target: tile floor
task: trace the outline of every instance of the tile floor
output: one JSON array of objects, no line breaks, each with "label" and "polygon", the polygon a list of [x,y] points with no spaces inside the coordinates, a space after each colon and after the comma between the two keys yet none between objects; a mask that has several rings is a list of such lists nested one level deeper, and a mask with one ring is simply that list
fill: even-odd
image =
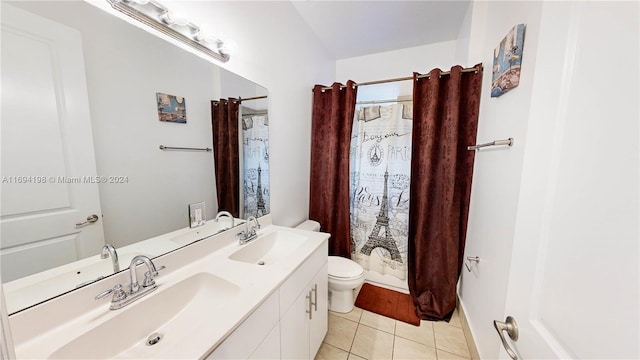
[{"label": "tile floor", "polygon": [[421,325],[418,327],[364,310],[355,307],[350,313],[345,314],[329,312],[329,325],[328,332],[315,360],[350,360],[373,359],[391,359],[395,360],[406,359],[416,360],[423,359],[436,359],[443,360],[470,359],[471,355],[461,326],[457,310],[449,323],[441,322],[421,321]]}]

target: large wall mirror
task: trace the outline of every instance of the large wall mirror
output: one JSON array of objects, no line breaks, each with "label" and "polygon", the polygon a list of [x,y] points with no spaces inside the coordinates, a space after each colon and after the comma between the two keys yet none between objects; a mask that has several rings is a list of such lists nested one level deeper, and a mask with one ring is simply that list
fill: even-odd
[{"label": "large wall mirror", "polygon": [[[240,217],[255,216],[260,202],[262,214],[268,213],[269,190],[267,89],[217,66],[97,7],[81,1],[55,1],[18,2],[2,1],[2,95],[1,170],[2,184],[0,256],[1,274],[8,312],[13,313],[112,274],[118,270],[111,254],[100,256],[107,243],[117,250],[120,268],[125,269],[133,256],[140,254],[154,257],[188,244],[210,234],[231,227],[231,219],[213,220],[218,212],[226,209],[218,206],[213,152],[199,149],[212,148],[212,100],[239,99],[238,126],[239,181]],[[198,228],[190,228],[189,204],[204,203],[206,224]],[[160,149],[160,145],[193,149]]]}]

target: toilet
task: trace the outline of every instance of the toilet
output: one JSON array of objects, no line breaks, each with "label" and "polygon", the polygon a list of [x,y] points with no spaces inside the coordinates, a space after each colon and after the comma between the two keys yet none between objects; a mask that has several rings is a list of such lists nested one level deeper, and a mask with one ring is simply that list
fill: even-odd
[{"label": "toilet", "polygon": [[[355,300],[355,295],[364,282],[365,275],[364,270],[361,265],[347,258],[336,256],[328,256],[328,276],[329,298],[329,310],[342,313],[348,313],[353,309]],[[317,221],[308,220],[295,227],[298,229],[310,231],[320,231],[320,225]]]}]

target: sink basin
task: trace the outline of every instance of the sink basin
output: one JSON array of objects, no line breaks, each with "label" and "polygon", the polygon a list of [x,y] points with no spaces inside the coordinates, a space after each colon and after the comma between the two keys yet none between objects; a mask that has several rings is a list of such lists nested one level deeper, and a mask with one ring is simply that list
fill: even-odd
[{"label": "sink basin", "polygon": [[[223,308],[241,290],[238,286],[210,273],[198,273],[165,289],[159,288],[155,292],[120,310],[116,310],[119,314],[79,336],[54,352],[50,358],[153,358],[166,357],[189,342],[190,330],[197,329],[205,334],[209,328],[217,326],[203,315],[208,309]],[[161,339],[151,346],[146,343],[156,332]]]},{"label": "sink basin", "polygon": [[229,256],[229,259],[242,262],[254,264],[265,265],[276,263],[281,259],[285,258],[297,248],[303,244],[306,237],[292,232],[279,230],[259,237],[257,239],[246,245]]}]

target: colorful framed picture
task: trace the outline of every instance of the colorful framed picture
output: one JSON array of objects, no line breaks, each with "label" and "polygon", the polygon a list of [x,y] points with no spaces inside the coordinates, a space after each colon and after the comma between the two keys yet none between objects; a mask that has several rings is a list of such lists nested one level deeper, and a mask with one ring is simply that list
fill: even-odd
[{"label": "colorful framed picture", "polygon": [[518,86],[520,77],[523,46],[525,30],[526,24],[518,24],[511,30],[494,50],[493,61],[493,71],[491,97],[498,97]]},{"label": "colorful framed picture", "polygon": [[159,120],[162,122],[185,123],[187,122],[186,113],[186,107],[185,98],[161,93],[156,93],[157,97],[158,112]]}]

